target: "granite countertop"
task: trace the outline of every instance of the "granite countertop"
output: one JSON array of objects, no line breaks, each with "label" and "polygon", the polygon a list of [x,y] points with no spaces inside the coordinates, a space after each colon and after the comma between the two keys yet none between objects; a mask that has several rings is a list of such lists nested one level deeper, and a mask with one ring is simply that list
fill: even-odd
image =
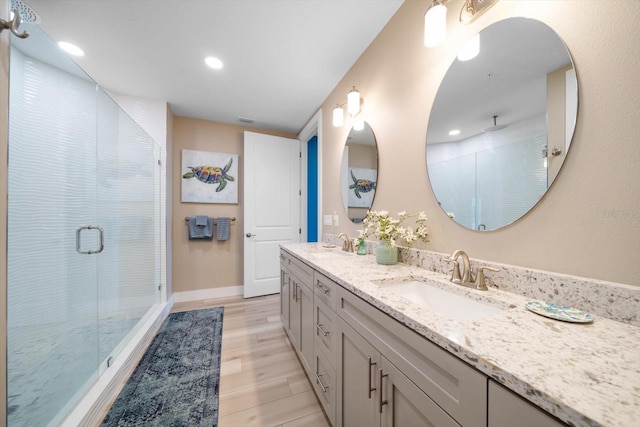
[{"label": "granite countertop", "polygon": [[[535,314],[524,307],[528,299],[522,296],[492,288],[487,291],[479,291],[451,284],[446,276],[417,267],[398,263],[393,266],[378,265],[372,255],[360,256],[335,249],[327,249],[316,243],[282,244],[286,251],[330,278],[343,287],[531,402],[569,424],[579,426],[640,426],[640,328],[601,317],[595,317],[594,322],[584,324],[563,322]],[[455,321],[438,314],[414,302],[394,294],[383,287],[385,283],[404,278],[418,278],[440,288],[500,307],[501,311],[478,320]]]}]

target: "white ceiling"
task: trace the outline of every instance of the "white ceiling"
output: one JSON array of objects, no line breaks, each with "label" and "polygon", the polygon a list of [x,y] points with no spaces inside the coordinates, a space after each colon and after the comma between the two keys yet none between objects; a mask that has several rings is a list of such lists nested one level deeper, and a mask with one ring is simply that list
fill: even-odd
[{"label": "white ceiling", "polygon": [[[25,0],[40,16],[40,25],[55,41],[70,41],[86,51],[86,56],[75,60],[101,85],[114,92],[139,97],[167,101],[176,115],[237,124],[240,117],[256,120],[252,126],[298,133],[401,5],[404,0]],[[224,62],[223,70],[215,71],[204,66],[205,56],[217,56]]]}]

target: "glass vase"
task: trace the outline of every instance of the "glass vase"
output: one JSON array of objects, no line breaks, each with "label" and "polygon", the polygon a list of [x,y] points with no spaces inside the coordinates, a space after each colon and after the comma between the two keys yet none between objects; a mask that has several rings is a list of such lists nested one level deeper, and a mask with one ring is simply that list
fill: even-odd
[{"label": "glass vase", "polygon": [[385,265],[393,265],[397,263],[398,257],[398,248],[393,245],[388,241],[380,241],[377,247],[376,252],[376,260],[378,264]]}]

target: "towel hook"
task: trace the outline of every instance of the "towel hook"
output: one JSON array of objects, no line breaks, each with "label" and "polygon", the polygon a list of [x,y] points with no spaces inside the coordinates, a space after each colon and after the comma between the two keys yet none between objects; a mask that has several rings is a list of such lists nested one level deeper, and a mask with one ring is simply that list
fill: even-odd
[{"label": "towel hook", "polygon": [[26,30],[21,33],[18,32],[18,29],[22,22],[22,20],[18,11],[14,10],[14,16],[11,21],[7,21],[0,19],[0,33],[5,29],[9,29],[13,34],[19,38],[23,39],[28,38],[29,34]]}]

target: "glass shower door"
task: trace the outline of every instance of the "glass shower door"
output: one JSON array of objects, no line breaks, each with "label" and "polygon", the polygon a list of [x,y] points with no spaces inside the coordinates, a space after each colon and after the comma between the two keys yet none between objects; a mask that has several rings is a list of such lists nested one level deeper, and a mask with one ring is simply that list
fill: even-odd
[{"label": "glass shower door", "polygon": [[98,222],[105,230],[105,249],[98,259],[98,290],[99,354],[100,370],[104,371],[108,367],[110,358],[118,353],[129,340],[151,307],[160,302],[158,249],[159,171],[158,160],[159,151],[154,140],[100,88],[98,95],[98,129],[97,208]]},{"label": "glass shower door", "polygon": [[8,199],[8,327],[7,336],[8,426],[35,426],[58,425],[93,385],[140,328],[160,300],[159,224],[160,212],[159,150],[157,145],[107,94],[72,61],[35,24],[22,24],[31,37],[12,40],[10,77]]},{"label": "glass shower door", "polygon": [[99,229],[80,228],[97,225],[96,185],[96,116],[97,84],[71,61],[34,25],[22,24],[32,35],[26,40],[13,39],[11,48],[8,189],[8,367],[8,425],[14,426],[54,425],[97,378],[97,314],[98,310],[97,283],[98,266],[97,255],[80,253],[98,251],[100,243]]}]

